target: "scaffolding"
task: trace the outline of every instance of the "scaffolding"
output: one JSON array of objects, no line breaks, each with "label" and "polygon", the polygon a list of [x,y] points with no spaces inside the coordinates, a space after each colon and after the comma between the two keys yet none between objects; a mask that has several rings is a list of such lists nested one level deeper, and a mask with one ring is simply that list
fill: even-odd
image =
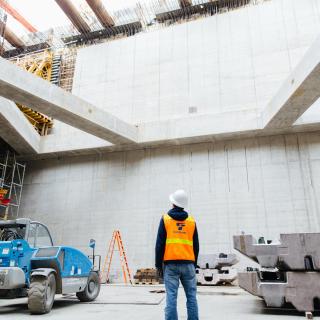
[{"label": "scaffolding", "polygon": [[73,91],[72,90],[74,73],[77,54],[77,48],[67,48],[61,52],[61,59],[60,72],[58,84],[61,88],[69,92]]},{"label": "scaffolding", "polygon": [[15,154],[7,150],[6,154],[0,155],[0,191],[4,196],[6,201],[0,201],[0,219],[7,220],[8,218],[13,219],[18,218],[22,192],[26,165],[21,163],[17,162]]}]

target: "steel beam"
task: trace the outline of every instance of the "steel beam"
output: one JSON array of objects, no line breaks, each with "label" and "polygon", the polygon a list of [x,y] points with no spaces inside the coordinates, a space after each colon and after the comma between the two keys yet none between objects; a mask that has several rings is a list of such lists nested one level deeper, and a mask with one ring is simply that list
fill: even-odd
[{"label": "steel beam", "polygon": [[23,16],[6,1],[2,0],[0,0],[0,7],[2,8],[15,19],[25,27],[28,31],[33,32],[37,32],[38,30],[29,23]]},{"label": "steel beam", "polygon": [[4,27],[4,37],[10,44],[16,48],[21,48],[25,47],[25,45],[23,41],[12,31],[8,28],[8,27],[4,22],[0,21],[0,28],[2,31]]},{"label": "steel beam", "polygon": [[112,18],[107,11],[104,6],[101,0],[86,0],[87,3],[90,7],[102,25],[106,28],[114,26],[115,24]]},{"label": "steel beam", "polygon": [[64,12],[70,20],[80,33],[87,33],[91,32],[91,31],[90,27],[82,17],[76,8],[70,0],[55,0],[56,2]]},{"label": "steel beam", "polygon": [[137,142],[138,136],[138,129],[134,126],[127,123],[121,120],[109,113],[100,109],[84,100],[52,84],[47,81],[33,75],[0,57],[0,95],[8,99],[29,107],[35,110],[96,136],[115,144],[124,144]]}]

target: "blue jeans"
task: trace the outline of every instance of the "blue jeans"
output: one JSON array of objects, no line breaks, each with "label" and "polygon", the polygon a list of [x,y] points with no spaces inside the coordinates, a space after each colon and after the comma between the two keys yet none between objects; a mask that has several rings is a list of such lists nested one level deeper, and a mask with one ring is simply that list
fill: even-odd
[{"label": "blue jeans", "polygon": [[164,266],[164,280],[166,291],[166,301],[165,316],[165,320],[178,320],[177,305],[177,299],[179,284],[180,279],[186,295],[187,301],[186,305],[187,305],[188,320],[199,320],[198,313],[198,306],[196,297],[197,289],[197,283],[195,269],[194,265],[191,263],[179,264],[171,263]]}]

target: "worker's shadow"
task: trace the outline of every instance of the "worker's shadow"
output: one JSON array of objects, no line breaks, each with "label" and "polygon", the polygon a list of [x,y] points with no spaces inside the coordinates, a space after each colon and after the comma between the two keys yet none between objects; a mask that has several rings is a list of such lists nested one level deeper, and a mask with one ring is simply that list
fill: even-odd
[{"label": "worker's shadow", "polygon": [[[3,315],[7,315],[15,313],[30,315],[27,304],[26,302],[18,302],[16,303],[3,306],[0,306],[0,316]],[[80,302],[76,300],[73,300],[70,299],[66,300],[59,300],[55,301],[52,309],[51,312],[53,312],[58,309],[63,308],[67,308],[72,306],[76,306]]]},{"label": "worker's shadow", "polygon": [[[259,310],[258,312],[259,314],[268,315],[289,316],[305,316],[305,314],[306,313],[297,311],[292,305],[288,303],[281,308],[275,308],[267,307],[264,301],[256,300],[255,310]],[[320,310],[318,310],[313,312],[313,316],[320,316]]]}]

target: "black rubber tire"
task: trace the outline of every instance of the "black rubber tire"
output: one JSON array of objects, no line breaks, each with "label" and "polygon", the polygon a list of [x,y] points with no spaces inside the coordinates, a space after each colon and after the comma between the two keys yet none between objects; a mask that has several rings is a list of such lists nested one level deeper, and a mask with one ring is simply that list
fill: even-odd
[{"label": "black rubber tire", "polygon": [[40,276],[33,277],[31,280],[30,287],[28,294],[28,307],[29,311],[33,314],[42,314],[49,313],[52,308],[56,291],[56,281],[55,276],[52,272],[47,278]]},{"label": "black rubber tire", "polygon": [[101,285],[99,276],[97,272],[91,272],[88,278],[88,282],[86,288],[85,287],[84,291],[78,292],[76,294],[78,298],[81,302],[89,302],[95,300],[99,294]]}]

